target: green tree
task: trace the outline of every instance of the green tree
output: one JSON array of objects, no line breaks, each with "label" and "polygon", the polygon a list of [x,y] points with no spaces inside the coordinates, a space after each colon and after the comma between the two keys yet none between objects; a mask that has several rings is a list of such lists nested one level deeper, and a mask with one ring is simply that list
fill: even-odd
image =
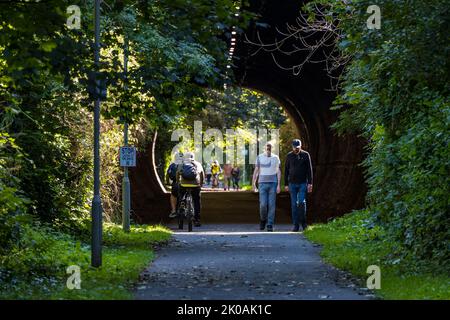
[{"label": "green tree", "polygon": [[339,121],[333,127],[341,134],[349,131],[358,132],[368,139],[368,156],[364,163],[369,191],[367,196],[368,206],[379,224],[385,227],[390,238],[396,240],[400,245],[394,254],[395,258],[419,258],[423,261],[438,261],[443,266],[448,266],[449,256],[448,244],[450,225],[448,198],[450,183],[450,153],[448,135],[450,124],[449,82],[450,71],[448,27],[450,18],[448,14],[449,1],[411,1],[403,2],[383,0],[376,2],[381,9],[381,29],[366,29],[367,9],[372,1],[360,0],[349,2],[313,1],[324,8],[325,14],[336,19],[340,33],[337,44],[341,54],[352,58],[345,68],[335,109],[341,110]]}]

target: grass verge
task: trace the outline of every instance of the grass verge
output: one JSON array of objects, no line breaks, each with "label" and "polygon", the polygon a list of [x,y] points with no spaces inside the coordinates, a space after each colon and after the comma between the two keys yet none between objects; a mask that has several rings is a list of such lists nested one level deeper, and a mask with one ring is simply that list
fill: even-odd
[{"label": "grass verge", "polygon": [[[171,236],[171,231],[161,226],[132,226],[130,233],[123,232],[120,226],[112,224],[105,224],[103,236],[103,262],[101,267],[97,268],[90,267],[90,246],[60,234],[49,242],[43,256],[39,256],[39,264],[28,270],[27,274],[17,268],[9,272],[8,281],[3,281],[0,299],[91,299],[100,300],[133,299],[131,288],[144,268],[154,259],[153,245],[166,242]],[[67,284],[69,276],[66,272],[67,267],[72,265],[80,266],[81,289],[68,289]],[[37,252],[33,251],[29,253],[32,259]]]},{"label": "grass verge", "polygon": [[423,262],[414,261],[414,259],[404,260],[395,256],[394,252],[398,252],[399,245],[387,239],[382,228],[373,224],[369,213],[364,211],[357,211],[336,219],[329,223],[313,225],[305,232],[305,236],[313,242],[323,245],[321,255],[325,261],[341,269],[349,272],[361,279],[361,286],[366,287],[366,279],[371,275],[366,273],[368,265],[376,265],[380,267],[381,273],[381,289],[374,290],[377,297],[384,299],[402,300],[419,299],[450,299],[450,278],[447,266],[429,268],[433,261]]}]

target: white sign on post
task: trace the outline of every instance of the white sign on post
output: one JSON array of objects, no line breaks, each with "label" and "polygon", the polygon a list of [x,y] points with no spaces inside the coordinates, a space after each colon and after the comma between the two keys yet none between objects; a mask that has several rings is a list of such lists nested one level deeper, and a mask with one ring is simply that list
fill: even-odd
[{"label": "white sign on post", "polygon": [[136,165],[136,148],[134,147],[121,147],[120,150],[120,166],[123,167],[135,167]]}]

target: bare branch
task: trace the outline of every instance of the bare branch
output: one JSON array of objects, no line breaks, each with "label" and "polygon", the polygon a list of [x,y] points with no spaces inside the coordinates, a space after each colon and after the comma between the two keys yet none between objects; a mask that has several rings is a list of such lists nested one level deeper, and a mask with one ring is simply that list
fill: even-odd
[{"label": "bare branch", "polygon": [[[274,41],[268,42],[264,42],[258,29],[256,32],[256,40],[250,40],[246,34],[244,42],[258,49],[250,55],[254,56],[262,51],[266,52],[270,54],[274,62],[280,69],[290,71],[296,76],[300,75],[303,68],[307,63],[320,64],[324,64],[324,69],[329,77],[332,92],[337,89],[341,77],[340,72],[342,67],[349,62],[352,57],[344,54],[339,50],[338,44],[342,36],[338,26],[339,22],[332,18],[330,14],[332,8],[319,8],[315,3],[313,13],[315,18],[314,21],[308,21],[308,16],[304,13],[300,13],[293,23],[286,23],[284,31],[275,26],[276,33],[282,38],[275,37]],[[299,63],[287,66],[283,66],[280,62],[280,55],[288,56],[292,57],[298,55],[299,59]]]}]

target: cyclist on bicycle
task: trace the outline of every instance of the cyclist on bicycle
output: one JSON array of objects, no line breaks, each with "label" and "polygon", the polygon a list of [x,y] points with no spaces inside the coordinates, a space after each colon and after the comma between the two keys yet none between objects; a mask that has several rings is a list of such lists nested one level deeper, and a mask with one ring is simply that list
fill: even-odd
[{"label": "cyclist on bicycle", "polygon": [[202,165],[194,159],[194,155],[191,151],[184,154],[183,160],[183,164],[179,168],[177,172],[177,180],[179,183],[179,189],[178,202],[182,199],[186,192],[186,187],[191,189],[192,198],[194,206],[194,225],[197,227],[201,226],[200,222],[201,200],[201,186],[203,185],[205,178],[205,174]]}]

